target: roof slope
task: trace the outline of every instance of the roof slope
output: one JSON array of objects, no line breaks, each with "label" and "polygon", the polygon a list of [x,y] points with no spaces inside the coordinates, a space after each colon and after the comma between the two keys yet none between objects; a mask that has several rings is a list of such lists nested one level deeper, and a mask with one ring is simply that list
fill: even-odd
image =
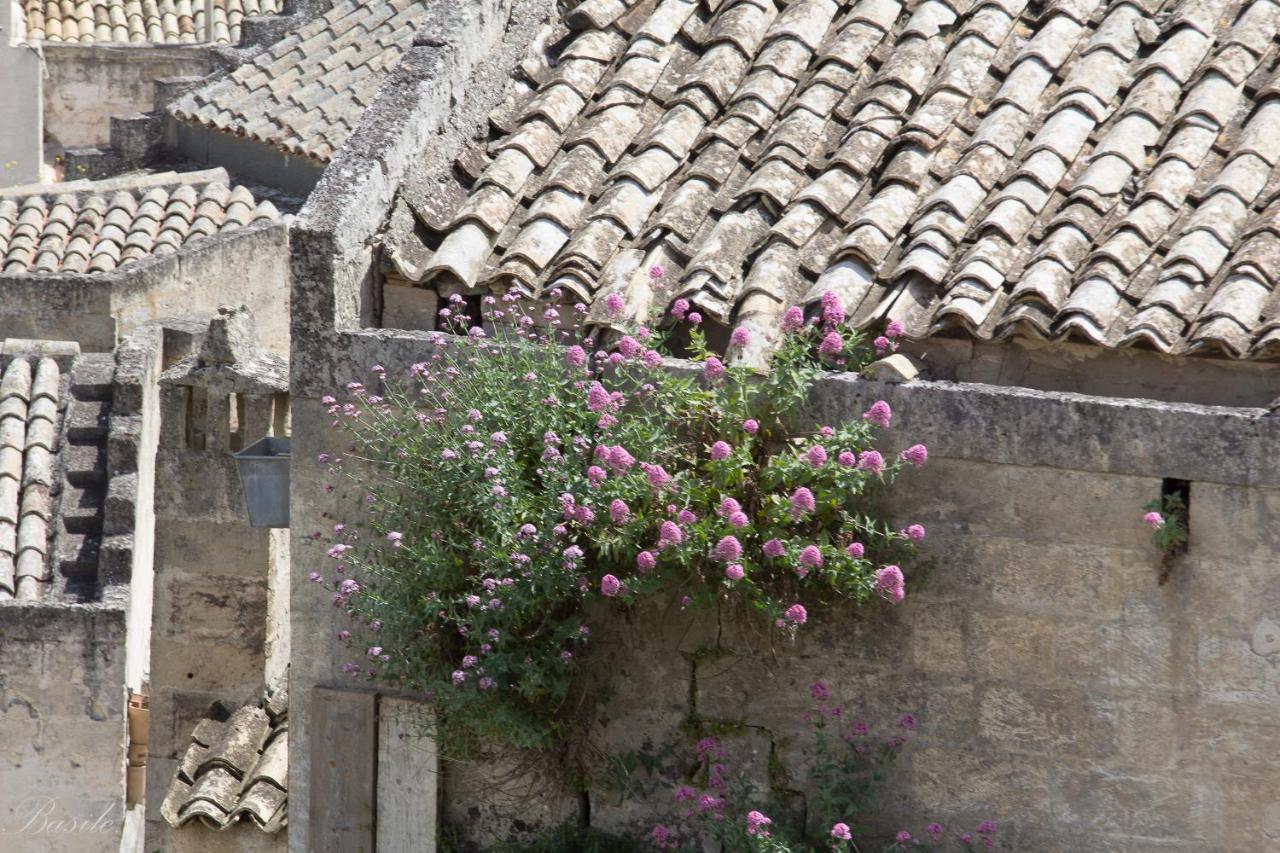
[{"label": "roof slope", "polygon": [[321,17],[311,21],[223,79],[188,94],[170,107],[171,114],[180,119],[260,141],[294,154],[325,162],[350,134],[387,72],[393,69],[411,43],[416,26],[427,14],[423,0],[349,0],[339,3]]},{"label": "roof slope", "polygon": [[94,184],[89,182],[28,188],[41,191],[25,195],[0,193],[0,273],[105,272],[148,256],[173,254],[190,240],[229,231],[258,222],[279,219],[279,214],[269,201],[257,202],[247,188],[225,184],[225,172],[216,171],[173,177],[161,185],[146,176],[132,183],[120,179]]},{"label": "roof slope", "polygon": [[[181,44],[207,42],[204,0],[79,0],[73,3],[62,0],[23,0],[28,40],[55,43],[125,43]],[[213,0],[214,43],[239,43],[241,20],[248,16],[276,14],[281,10],[279,0]]]},{"label": "roof slope", "polygon": [[718,324],[747,326],[767,339],[785,307],[833,289],[860,323],[902,319],[913,338],[957,329],[986,340],[1018,333],[1045,337],[1076,336],[1108,347],[1143,346],[1176,354],[1205,350],[1245,359],[1280,355],[1280,207],[1275,166],[1280,155],[1280,90],[1275,77],[1280,6],[1271,0],[919,0],[584,0],[565,16],[557,53],[544,64],[525,62],[512,101],[492,119],[502,135],[458,162],[470,175],[453,216],[420,215],[430,233],[409,257],[435,253],[405,274],[444,291],[515,286],[535,294],[557,286],[586,301],[618,289],[637,313],[655,297],[643,271],[662,263],[675,290]]},{"label": "roof slope", "polygon": [[276,832],[287,822],[288,745],[287,693],[281,689],[261,702],[242,706],[221,721],[213,718],[202,719],[192,732],[192,739],[161,808],[161,814],[170,825],[179,827],[198,820],[215,829],[224,829],[245,818],[266,832]]}]

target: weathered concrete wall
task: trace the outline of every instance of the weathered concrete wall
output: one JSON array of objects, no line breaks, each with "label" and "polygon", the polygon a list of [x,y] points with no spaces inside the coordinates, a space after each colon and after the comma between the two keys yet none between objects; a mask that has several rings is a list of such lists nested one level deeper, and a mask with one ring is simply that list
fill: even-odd
[{"label": "weathered concrete wall", "polygon": [[77,341],[86,352],[112,351],[117,343],[145,324],[161,319],[213,312],[219,305],[241,301],[249,306],[256,318],[263,345],[281,355],[289,353],[289,266],[288,231],[284,223],[262,223],[192,242],[173,255],[146,258],[106,274],[0,274],[0,337],[47,338]]},{"label": "weathered concrete wall", "polygon": [[45,44],[43,48],[48,76],[44,84],[45,137],[48,142],[60,148],[101,146],[109,143],[110,117],[150,112],[154,109],[154,80],[182,76],[203,77],[214,68],[207,47],[197,45],[185,46],[69,45]]},{"label": "weathered concrete wall", "polygon": [[0,89],[0,187],[19,185],[40,180],[43,159],[41,86],[43,82],[39,49],[20,42],[23,29],[19,6],[7,2],[0,5],[0,81],[4,82]]},{"label": "weathered concrete wall", "polygon": [[0,670],[0,793],[0,848],[7,853],[104,853],[118,848],[124,812],[125,700],[123,692],[125,661],[125,612],[119,609],[79,605],[51,606],[10,604],[0,606],[0,649],[5,650]]},{"label": "weathered concrete wall", "polygon": [[231,168],[238,176],[270,186],[299,197],[305,197],[315,186],[325,168],[323,164],[306,157],[290,154],[270,145],[244,137],[177,120],[169,117],[165,129],[166,146],[186,160],[198,164]]}]

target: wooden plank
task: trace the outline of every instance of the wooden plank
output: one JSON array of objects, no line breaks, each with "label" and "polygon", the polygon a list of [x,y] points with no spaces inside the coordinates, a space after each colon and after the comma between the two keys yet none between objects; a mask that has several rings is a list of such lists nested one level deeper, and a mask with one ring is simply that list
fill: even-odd
[{"label": "wooden plank", "polygon": [[437,788],[439,776],[438,757],[433,738],[427,733],[428,709],[422,702],[382,696],[379,703],[378,781],[377,794],[377,853],[435,853],[437,828]]},{"label": "wooden plank", "polygon": [[334,690],[316,686],[312,694],[310,739],[311,758],[310,800],[308,804],[310,850],[314,853],[374,853],[374,812],[377,740],[376,697],[374,693]]}]

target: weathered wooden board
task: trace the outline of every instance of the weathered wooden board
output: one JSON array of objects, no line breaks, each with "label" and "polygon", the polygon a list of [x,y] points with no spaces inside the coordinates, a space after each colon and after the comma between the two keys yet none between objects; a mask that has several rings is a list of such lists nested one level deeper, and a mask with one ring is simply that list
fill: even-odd
[{"label": "weathered wooden board", "polygon": [[436,853],[437,812],[438,759],[434,740],[425,732],[427,707],[419,702],[382,696],[379,705],[378,778],[377,797],[377,853]]},{"label": "weathered wooden board", "polygon": [[377,735],[376,697],[374,693],[336,690],[318,687],[313,690],[310,728],[311,770],[309,811],[309,838],[311,853],[375,853],[375,816]]}]

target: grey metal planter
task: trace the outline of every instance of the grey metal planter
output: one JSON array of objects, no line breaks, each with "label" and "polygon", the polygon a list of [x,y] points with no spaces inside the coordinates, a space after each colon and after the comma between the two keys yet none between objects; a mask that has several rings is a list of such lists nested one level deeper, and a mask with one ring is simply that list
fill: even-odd
[{"label": "grey metal planter", "polygon": [[266,436],[234,454],[242,483],[246,506],[252,527],[288,528],[290,524],[290,458],[291,442],[289,438]]}]

